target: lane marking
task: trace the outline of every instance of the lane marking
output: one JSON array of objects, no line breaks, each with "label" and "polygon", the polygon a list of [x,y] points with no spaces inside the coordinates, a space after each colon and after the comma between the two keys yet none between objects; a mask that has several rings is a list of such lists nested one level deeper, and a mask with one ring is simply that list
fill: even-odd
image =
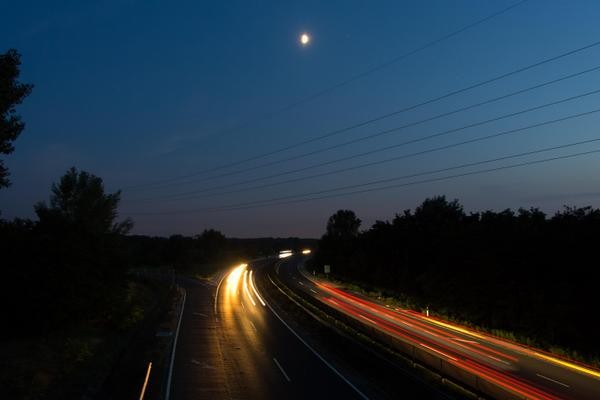
[{"label": "lane marking", "polygon": [[275,357],[273,359],[274,362],[277,366],[285,378],[288,382],[291,382],[291,380],[290,378],[281,365]]},{"label": "lane marking", "polygon": [[250,320],[248,320],[252,327],[253,327],[254,331],[257,331],[257,329],[253,322]]},{"label": "lane marking", "polygon": [[168,375],[166,389],[166,394],[165,399],[168,400],[170,399],[171,385],[173,369],[175,358],[177,343],[183,315],[187,296],[187,291],[182,287],[183,293],[183,297],[181,309],[177,325],[175,336],[174,338]]},{"label": "lane marking", "polygon": [[152,366],[152,362],[149,362],[148,366],[147,371],[140,395],[139,400],[143,400],[146,390],[149,379],[150,374]]},{"label": "lane marking", "polygon": [[314,289],[310,288],[310,291],[316,294],[318,294]]},{"label": "lane marking", "polygon": [[[279,314],[275,311],[271,305],[267,302],[267,306],[271,311],[283,324],[299,341],[303,344],[333,372],[347,384],[362,398],[366,400],[370,400],[368,396],[367,396],[361,391],[340,372],[322,356],[301,337],[291,326],[287,324]],[[289,297],[271,278],[269,275],[270,281],[285,295]]]},{"label": "lane marking", "polygon": [[571,386],[564,383],[560,382],[556,380],[543,375],[538,373],[536,373],[537,376],[541,378],[545,379],[552,382],[567,388],[571,388],[569,387]]},{"label": "lane marking", "polygon": [[304,286],[304,283],[298,280],[297,280],[300,285]]},{"label": "lane marking", "polygon": [[218,316],[217,310],[217,306],[219,290],[223,281],[228,274],[227,273],[223,273],[221,277],[217,286],[217,287],[214,300],[214,311],[215,319],[218,323],[218,319],[217,314]]}]

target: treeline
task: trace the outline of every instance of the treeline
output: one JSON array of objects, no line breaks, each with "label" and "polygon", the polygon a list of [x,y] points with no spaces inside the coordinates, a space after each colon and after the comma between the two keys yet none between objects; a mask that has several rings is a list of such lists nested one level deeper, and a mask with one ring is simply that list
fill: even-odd
[{"label": "treeline", "polygon": [[369,230],[359,231],[360,221],[350,210],[340,210],[329,219],[326,233],[319,242],[319,249],[313,261],[316,268],[329,263],[334,275],[347,280],[356,281],[382,289],[389,295],[402,296],[420,307],[430,307],[433,311],[488,328],[515,332],[549,347],[555,345],[576,350],[590,356],[600,356],[600,348],[597,342],[600,332],[595,316],[600,305],[599,289],[598,244],[600,229],[600,210],[589,207],[577,208],[567,207],[549,217],[537,208],[466,214],[458,201],[448,201],[442,196],[427,199],[413,211],[407,210],[388,221],[377,221]]},{"label": "treeline", "polygon": [[133,224],[130,220],[116,222],[120,193],[105,194],[102,179],[89,173],[72,168],[53,186],[49,204],[41,202],[35,205],[37,220],[17,219],[10,221],[0,219],[0,243],[1,267],[0,300],[4,306],[3,318],[9,329],[3,331],[4,336],[34,335],[68,327],[92,320],[109,328],[116,328],[131,321],[131,271],[141,268],[174,269],[177,274],[207,275],[221,268],[245,260],[275,254],[283,248],[300,249],[317,241],[292,238],[228,239],[220,232],[210,228],[195,236],[173,235],[167,238],[135,235],[127,235]]}]

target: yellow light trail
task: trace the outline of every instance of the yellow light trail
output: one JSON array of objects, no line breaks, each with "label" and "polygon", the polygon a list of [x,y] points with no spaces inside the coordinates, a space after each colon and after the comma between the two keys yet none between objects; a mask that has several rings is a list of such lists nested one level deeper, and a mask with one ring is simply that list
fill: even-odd
[{"label": "yellow light trail", "polygon": [[256,306],[256,303],[251,295],[250,290],[249,292],[247,281],[248,276],[248,272],[249,271],[245,270],[243,272],[243,287],[244,291],[250,300],[253,305]]},{"label": "yellow light trail", "polygon": [[247,266],[247,264],[240,264],[240,265],[233,269],[230,273],[227,279],[227,284],[228,290],[231,294],[235,294],[237,291],[238,286],[243,272]]},{"label": "yellow light trail", "polygon": [[151,371],[152,367],[152,362],[149,362],[147,369],[147,371],[143,385],[140,395],[139,400],[143,400],[144,398]]},{"label": "yellow light trail", "polygon": [[583,373],[588,374],[597,378],[600,378],[600,372],[560,359],[543,354],[536,352],[532,352],[537,356],[543,359],[558,365],[572,369]]},{"label": "yellow light trail", "polygon": [[266,306],[265,302],[263,300],[259,294],[255,286],[253,278],[253,271],[251,270],[250,269],[249,276],[250,285],[252,289],[262,306]]},{"label": "yellow light trail", "polygon": [[450,324],[442,322],[441,321],[429,318],[427,321],[437,325],[442,326],[455,331],[468,335],[476,337],[481,339],[485,339],[485,337],[479,334],[464,328],[460,327]]}]

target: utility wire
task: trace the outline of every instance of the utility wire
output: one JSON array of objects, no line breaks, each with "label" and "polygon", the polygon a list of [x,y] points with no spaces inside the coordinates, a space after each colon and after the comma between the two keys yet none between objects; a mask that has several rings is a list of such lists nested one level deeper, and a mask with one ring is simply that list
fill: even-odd
[{"label": "utility wire", "polygon": [[[240,182],[208,188],[185,192],[177,194],[158,197],[165,199],[176,197],[193,195],[213,190],[223,189],[241,184],[245,184],[304,171],[366,156],[424,141],[458,132],[464,130],[488,124],[528,113],[582,98],[600,93],[600,89],[590,91],[551,102],[510,113],[501,115],[496,117],[472,123],[456,128],[449,129],[425,136],[412,139],[392,145],[385,146],[372,150],[335,159],[291,170],[285,171]],[[353,143],[358,141],[403,129],[403,127],[398,127],[378,132],[368,136],[349,141]]]},{"label": "utility wire", "polygon": [[502,9],[473,22],[409,51],[354,75],[344,80],[316,92],[273,111],[268,112],[239,124],[231,128],[224,129],[217,132],[210,136],[227,134],[249,126],[253,123],[273,117],[316,99],[351,83],[366,77],[425,50],[475,27],[503,14],[519,6],[529,0],[523,0],[512,4]]},{"label": "utility wire", "polygon": [[[319,191],[308,194],[293,196],[283,196],[275,199],[278,201],[290,199],[297,197],[305,197],[309,195],[319,194],[348,189],[367,186],[428,175],[481,165],[509,159],[531,155],[600,141],[600,137],[588,140],[545,148],[513,155],[500,157],[493,159],[470,163],[419,173],[411,174],[393,178],[383,179],[376,181],[352,185]],[[530,165],[538,163],[572,157],[573,155],[559,156],[542,160],[529,161],[509,166],[502,166],[489,169],[474,171],[457,175],[451,175],[451,177],[472,175],[484,172],[488,172],[511,168],[518,166]],[[448,179],[447,177],[429,179],[424,181],[411,182],[404,184],[397,184],[347,193],[337,194],[329,197],[336,197],[344,195],[375,191],[398,187],[411,186],[417,183],[425,183],[433,181]],[[266,201],[257,201],[221,208],[216,210],[242,209],[256,205],[267,206]],[[577,153],[577,155],[583,155],[600,152],[600,148],[599,150]],[[271,199],[269,203],[275,200]]]},{"label": "utility wire", "polygon": [[[508,77],[534,68],[560,59],[589,49],[600,45],[600,41],[595,42],[584,46],[511,71],[457,90],[452,91],[440,96],[376,117],[370,119],[353,125],[329,132],[297,143],[234,162],[225,164],[193,173],[178,176],[141,184],[125,187],[124,190],[127,190],[167,186],[169,183],[194,177],[219,170],[239,165],[298,147],[355,129],[392,117],[447,98],[500,80]],[[231,173],[218,175],[208,178],[211,179],[231,175]],[[242,173],[249,169],[243,169],[234,173]]]},{"label": "utility wire", "polygon": [[503,131],[450,144],[431,148],[419,151],[384,159],[338,169],[301,177],[238,189],[229,191],[190,196],[185,197],[181,196],[167,196],[160,198],[156,198],[150,199],[155,201],[166,200],[174,200],[178,201],[225,195],[260,189],[298,182],[322,177],[364,168],[410,158],[426,154],[449,149],[504,136],[527,131],[532,129],[586,116],[592,115],[600,112],[600,108],[589,111],[579,113],[522,127]]},{"label": "utility wire", "polygon": [[[351,185],[302,194],[286,196],[251,202],[234,204],[220,207],[204,208],[167,212],[145,212],[129,213],[131,215],[162,215],[189,214],[201,212],[230,211],[270,206],[299,203],[330,198],[378,191],[446,180],[527,166],[588,155],[600,153],[599,149],[530,161],[450,175],[409,182],[353,191],[306,198],[301,197],[358,187],[369,186],[382,183],[439,173],[516,158],[600,141],[600,137],[589,140],[574,142],[511,155],[438,169],[414,174]],[[300,199],[287,200],[291,198],[298,198]]]}]

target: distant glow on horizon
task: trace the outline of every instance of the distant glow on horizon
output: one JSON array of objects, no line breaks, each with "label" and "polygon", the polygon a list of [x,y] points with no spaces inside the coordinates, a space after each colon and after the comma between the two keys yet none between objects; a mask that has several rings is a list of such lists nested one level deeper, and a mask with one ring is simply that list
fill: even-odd
[{"label": "distant glow on horizon", "polygon": [[311,36],[307,33],[305,32],[300,35],[300,41],[301,45],[305,47],[306,46],[310,43],[311,39]]}]

